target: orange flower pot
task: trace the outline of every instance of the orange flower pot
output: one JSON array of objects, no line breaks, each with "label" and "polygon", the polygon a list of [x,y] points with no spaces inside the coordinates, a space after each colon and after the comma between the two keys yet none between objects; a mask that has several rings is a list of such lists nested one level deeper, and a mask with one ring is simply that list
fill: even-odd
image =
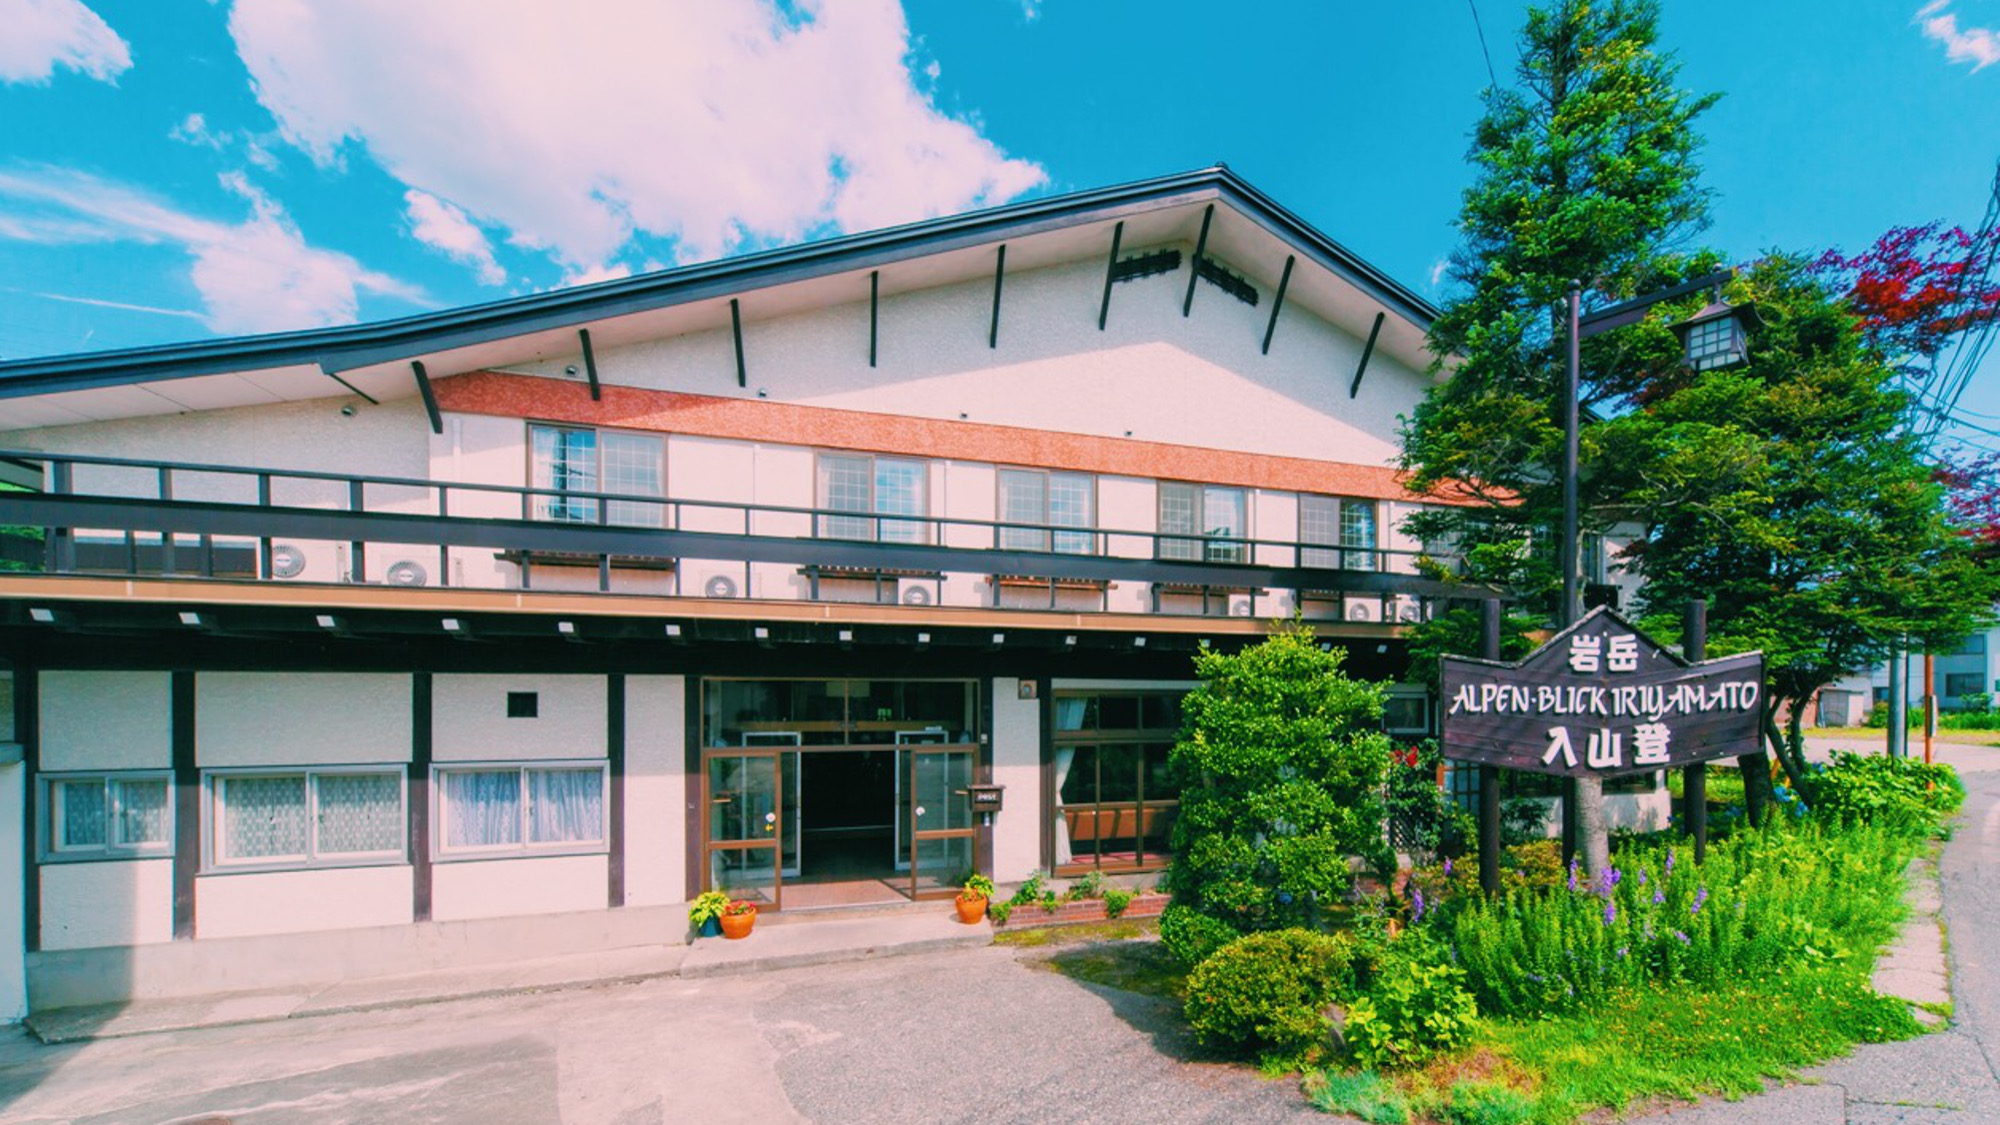
[{"label": "orange flower pot", "polygon": [[736,940],[748,937],[752,931],[756,917],[755,909],[747,913],[731,915],[727,914],[720,916],[719,920],[724,939]]},{"label": "orange flower pot", "polygon": [[962,895],[955,898],[955,905],[959,919],[964,924],[977,924],[985,917],[989,901],[984,897],[969,897]]}]

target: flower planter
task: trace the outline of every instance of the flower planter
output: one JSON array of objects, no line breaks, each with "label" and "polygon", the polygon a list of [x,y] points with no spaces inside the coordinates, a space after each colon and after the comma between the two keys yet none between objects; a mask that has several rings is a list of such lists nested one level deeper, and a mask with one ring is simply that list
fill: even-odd
[{"label": "flower planter", "polygon": [[[1100,898],[1085,898],[1060,903],[1054,912],[1045,911],[1037,902],[1014,906],[1005,923],[995,924],[1015,929],[1106,921],[1105,902]],[[1170,894],[1156,892],[1135,896],[1116,920],[1157,918],[1171,901]]]},{"label": "flower planter", "polygon": [[698,930],[698,936],[707,938],[718,937],[722,932],[718,918],[711,917],[703,921]]},{"label": "flower planter", "polygon": [[962,895],[954,900],[958,918],[962,923],[970,925],[977,924],[987,915],[988,899],[982,896],[969,897]]},{"label": "flower planter", "polygon": [[749,936],[755,923],[756,913],[754,908],[748,912],[740,914],[724,914],[719,920],[723,938],[731,940],[740,940]]}]

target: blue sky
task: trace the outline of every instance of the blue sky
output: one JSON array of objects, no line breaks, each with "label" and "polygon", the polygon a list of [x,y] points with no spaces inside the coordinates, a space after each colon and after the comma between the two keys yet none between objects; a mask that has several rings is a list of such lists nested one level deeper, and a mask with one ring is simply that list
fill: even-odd
[{"label": "blue sky", "polygon": [[[0,0],[0,225],[0,356],[15,357],[391,317],[1044,193],[1114,183],[1222,161],[1418,291],[1440,298],[1433,271],[1451,249],[1467,139],[1488,74],[1466,0],[1241,6],[1257,18],[1219,19],[1216,5],[1154,0],[800,0],[672,5],[626,0],[554,5],[525,0],[221,0]],[[2000,152],[2000,0],[1671,0],[1662,27],[1690,89],[1726,95],[1705,120],[1707,183],[1717,194],[1709,243],[1740,259],[1769,248],[1861,248],[1891,224],[1979,220]],[[1509,81],[1521,5],[1477,0],[1495,70]],[[2000,366],[1990,362],[1967,404],[2000,416]]]}]

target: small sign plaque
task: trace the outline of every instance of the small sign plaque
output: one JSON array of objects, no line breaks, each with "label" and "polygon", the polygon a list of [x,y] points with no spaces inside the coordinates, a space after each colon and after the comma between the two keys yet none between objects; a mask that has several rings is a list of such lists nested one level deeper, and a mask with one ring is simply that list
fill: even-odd
[{"label": "small sign plaque", "polygon": [[1763,677],[1763,654],[1749,653],[1691,664],[1649,639],[1608,608],[1598,607],[1517,664],[1451,656],[1441,658],[1441,752],[1448,758],[1558,776],[1634,774],[1756,752],[1759,747]]},{"label": "small sign plaque", "polygon": [[996,784],[977,784],[967,787],[971,800],[971,810],[977,813],[992,813],[1001,811],[1004,785]]}]

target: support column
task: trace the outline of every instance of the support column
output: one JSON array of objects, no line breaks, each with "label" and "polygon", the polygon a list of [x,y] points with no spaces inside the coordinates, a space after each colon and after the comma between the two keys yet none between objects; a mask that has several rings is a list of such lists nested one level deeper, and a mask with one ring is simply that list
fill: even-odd
[{"label": "support column", "polygon": [[197,751],[196,710],[196,672],[176,670],[170,674],[170,708],[171,754],[175,800],[175,844],[172,862],[172,916],[174,940],[192,940],[196,935],[196,882],[201,860],[201,798]]},{"label": "support column", "polygon": [[606,747],[609,778],[607,892],[607,905],[613,909],[625,905],[626,769],[626,676],[622,673],[607,674],[607,732]]},{"label": "support column", "polygon": [[412,675],[412,737],[410,761],[407,774],[408,804],[408,832],[412,870],[412,918],[417,922],[431,921],[433,905],[433,883],[431,827],[431,773],[434,751],[433,673],[417,672]]},{"label": "support column", "polygon": [[[1693,840],[1695,862],[1700,865],[1705,859],[1708,836],[1706,800],[1706,763],[1696,763],[1684,769],[1684,823]],[[1683,636],[1683,657],[1691,663],[1705,660],[1707,605],[1705,601],[1692,600],[1686,605]]]},{"label": "support column", "polygon": [[[1488,894],[1498,894],[1500,890],[1499,862],[1501,845],[1500,776],[1497,766],[1483,764],[1478,767],[1479,787],[1479,869],[1481,889]],[[1498,599],[1488,598],[1481,603],[1481,658],[1489,660],[1499,660],[1501,652],[1501,609]]]}]

